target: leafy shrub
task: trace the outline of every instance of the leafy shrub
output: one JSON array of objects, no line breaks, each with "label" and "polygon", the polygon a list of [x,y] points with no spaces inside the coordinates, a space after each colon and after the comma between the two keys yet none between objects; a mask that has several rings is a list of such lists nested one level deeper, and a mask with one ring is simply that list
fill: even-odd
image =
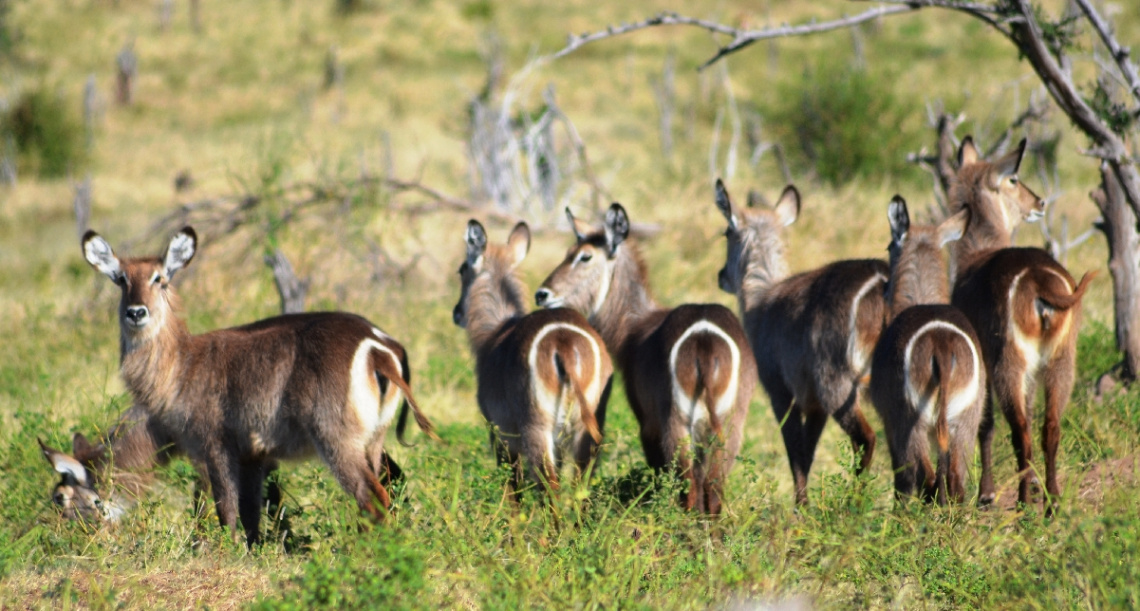
[{"label": "leafy shrub", "polygon": [[0,120],[0,134],[11,135],[25,169],[46,178],[59,177],[77,169],[85,159],[85,135],[83,126],[62,98],[43,86],[25,92]]},{"label": "leafy shrub", "polygon": [[825,64],[782,88],[770,122],[784,141],[798,143],[798,162],[809,168],[813,168],[821,179],[832,184],[840,184],[857,177],[876,177],[897,172],[905,168],[903,153],[906,149],[907,134],[902,127],[910,106],[900,99],[894,91],[891,77],[858,66]]}]

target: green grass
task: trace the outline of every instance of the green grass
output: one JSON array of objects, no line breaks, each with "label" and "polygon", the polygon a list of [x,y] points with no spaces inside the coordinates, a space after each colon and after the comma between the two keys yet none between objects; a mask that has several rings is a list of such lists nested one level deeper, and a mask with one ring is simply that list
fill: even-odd
[{"label": "green grass", "polygon": [[[398,337],[409,349],[416,393],[445,441],[390,448],[408,476],[389,522],[370,526],[318,460],[285,465],[280,473],[288,525],[265,524],[266,544],[251,551],[233,544],[211,516],[200,522],[191,507],[194,470],[182,460],[160,470],[154,491],[117,527],[63,522],[48,501],[54,477],[35,439],[66,448],[74,431],[91,437],[109,429],[129,401],[117,372],[116,290],[81,260],[72,217],[70,180],[21,174],[18,186],[0,192],[0,608],[461,607],[722,608],[740,601],[803,597],[824,608],[875,607],[1121,608],[1137,606],[1139,395],[1127,391],[1095,403],[1089,388],[1115,360],[1108,275],[1093,284],[1086,299],[1076,389],[1062,425],[1062,509],[1053,519],[1012,506],[1016,485],[1007,426],[999,421],[995,447],[1000,508],[895,506],[883,437],[868,477],[856,482],[849,443],[833,424],[824,432],[810,486],[811,505],[796,512],[784,449],[762,390],[754,398],[744,448],[728,484],[726,515],[711,522],[677,508],[678,483],[647,471],[621,385],[614,386],[602,459],[585,486],[568,486],[549,510],[527,495],[516,513],[503,497],[505,474],[495,466],[478,410],[466,334],[451,323],[465,222],[477,212],[405,213],[425,198],[364,190],[284,224],[280,188],[295,181],[344,181],[383,167],[382,133],[390,137],[394,173],[464,198],[470,192],[465,148],[466,104],[484,82],[480,51],[489,32],[501,40],[508,77],[533,53],[557,50],[567,34],[643,18],[663,8],[644,0],[614,4],[422,0],[364,1],[360,10],[340,15],[334,2],[202,3],[202,33],[192,31],[182,2],[168,31],[158,29],[154,2],[134,0],[113,3],[12,0],[3,27],[20,35],[0,68],[0,97],[10,104],[40,83],[53,83],[74,115],[88,74],[94,74],[104,105],[84,167],[93,175],[92,225],[117,246],[134,239],[129,255],[160,253],[170,235],[145,235],[145,228],[178,205],[247,190],[266,196],[247,227],[227,236],[202,230],[203,250],[175,282],[195,333],[275,314],[279,302],[261,257],[268,247],[284,249],[301,276],[311,277],[310,307],[358,311]],[[716,50],[704,31],[664,27],[591,45],[536,72],[518,108],[533,112],[547,83],[582,135],[599,178],[634,219],[662,228],[644,247],[656,295],[664,303],[734,301],[715,287],[723,258],[723,219],[713,208],[707,155],[724,98],[715,69],[699,76],[693,69]],[[926,10],[864,28],[867,69],[845,108],[880,90],[893,98],[890,133],[871,116],[831,126],[857,138],[834,153],[867,153],[868,162],[836,161],[836,184],[812,182],[819,169],[795,164],[792,175],[804,196],[803,214],[789,232],[789,263],[796,272],[842,257],[883,256],[888,239],[885,204],[898,191],[919,206],[930,199],[928,177],[898,160],[931,140],[922,105],[940,99],[968,115],[960,135],[1009,119],[1031,88],[1028,69],[999,37],[964,16]],[[727,61],[739,108],[762,113],[763,135],[796,152],[775,110],[791,123],[805,99],[825,100],[842,83],[806,81],[803,67],[848,66],[851,37],[841,33],[753,46]],[[1058,149],[1063,194],[1054,204],[1078,232],[1098,215],[1086,197],[1097,176],[1071,132],[1064,130]],[[731,1],[698,15],[754,27],[853,11],[848,3],[772,3],[770,17],[753,2]],[[560,260],[572,239],[558,229],[560,214],[531,214],[535,243],[520,271],[531,288]],[[650,75],[659,75],[668,52],[677,58],[674,156],[662,159]],[[112,95],[114,54],[132,38],[140,60],[135,107],[117,108]],[[741,197],[752,186],[773,198],[784,181],[770,154],[752,168],[744,150],[729,188]],[[1074,275],[1105,265],[1106,249],[1099,237],[1069,254]],[[346,70],[341,91],[322,89],[323,60],[332,44]],[[1138,8],[1122,2],[1117,32],[1136,32]],[[184,169],[196,179],[190,192],[174,194],[171,180]],[[493,240],[504,237],[509,225],[487,222]],[[1027,227],[1019,243],[1038,244],[1037,230]],[[371,247],[378,244],[392,261],[380,262]],[[584,198],[572,202],[577,213],[590,213]]]}]

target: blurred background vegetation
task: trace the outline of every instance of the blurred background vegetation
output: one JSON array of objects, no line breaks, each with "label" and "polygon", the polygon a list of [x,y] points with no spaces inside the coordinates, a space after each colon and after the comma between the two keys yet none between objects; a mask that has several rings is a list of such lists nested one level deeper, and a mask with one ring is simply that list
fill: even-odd
[{"label": "blurred background vegetation", "polygon": [[[1105,514],[1128,516],[1127,494],[1098,493],[1052,529],[1062,533],[1092,532],[1088,548],[1052,539],[1038,565],[1011,559],[1033,554],[1052,527],[1001,515],[947,514],[934,526],[942,551],[923,551],[923,511],[892,515],[884,444],[873,487],[850,493],[849,450],[834,426],[827,429],[817,462],[818,512],[794,515],[783,449],[762,392],[756,394],[744,459],[728,491],[737,501],[724,540],[660,502],[629,516],[616,499],[587,514],[605,525],[580,536],[544,531],[541,518],[465,512],[452,498],[458,470],[491,479],[469,502],[499,503],[477,409],[465,335],[450,322],[467,218],[482,218],[497,241],[517,217],[533,223],[537,238],[521,273],[535,287],[571,243],[560,212],[566,204],[587,217],[613,199],[624,203],[634,221],[657,229],[643,246],[660,302],[715,301],[736,308],[714,281],[723,259],[723,220],[713,207],[712,182],[720,175],[739,198],[752,188],[771,198],[791,179],[805,196],[803,215],[790,231],[789,260],[794,272],[846,257],[883,257],[888,239],[885,205],[897,191],[918,211],[935,205],[929,173],[905,161],[907,154],[935,144],[929,110],[965,113],[957,134],[995,142],[1040,85],[1010,45],[971,18],[930,10],[813,37],[759,43],[702,72],[695,69],[717,49],[707,31],[661,27],[594,44],[539,66],[527,61],[562,48],[568,35],[644,18],[670,7],[644,0],[615,3],[472,0],[256,0],[0,0],[0,461],[8,488],[0,515],[0,596],[20,606],[193,604],[240,605],[288,583],[335,607],[338,586],[374,556],[401,559],[367,585],[402,606],[548,604],[629,599],[656,606],[705,606],[734,598],[809,593],[823,602],[951,606],[1018,601],[988,594],[1010,585],[1010,592],[1067,606],[1127,579],[1111,567],[1066,582],[1070,598],[1047,598],[1047,584],[1102,539]],[[309,308],[359,311],[409,347],[417,395],[455,440],[446,448],[395,449],[413,479],[407,511],[395,523],[409,532],[356,545],[356,521],[346,496],[315,462],[287,474],[307,544],[246,553],[228,545],[211,522],[199,533],[185,509],[192,469],[178,464],[162,476],[167,490],[122,531],[59,524],[47,503],[52,476],[34,448],[36,435],[65,447],[72,431],[106,431],[127,402],[117,371],[116,291],[81,260],[75,216],[76,204],[123,255],[157,253],[181,220],[196,221],[205,248],[176,283],[195,333],[277,314],[279,301],[263,255],[280,249],[309,283]],[[1039,158],[1030,155],[1021,175],[1079,233],[1098,216],[1087,195],[1099,178],[1063,116],[1055,112],[1030,134],[1053,145],[1058,180],[1042,185]],[[1067,420],[1064,474],[1072,487],[1104,460],[1133,457],[1138,416],[1134,402],[1120,401],[1102,416],[1089,413],[1089,371]],[[845,2],[722,1],[677,9],[743,28],[830,18],[861,9]],[[1111,288],[1102,275],[1086,298],[1086,343],[1096,355],[1111,354]],[[635,478],[641,459],[628,417],[617,417],[604,476]],[[1105,4],[1125,45],[1140,40],[1140,6],[1130,1]],[[1074,274],[1104,266],[1106,249],[1099,235],[1067,256]],[[681,563],[669,571],[626,555],[601,560],[599,548],[630,548]],[[848,548],[853,540],[887,558],[899,544],[905,560],[880,571]],[[426,571],[432,579],[408,582],[422,597],[390,592],[390,580]],[[610,572],[613,589],[589,591],[594,566]],[[546,556],[527,546],[539,540],[575,551],[567,556]],[[553,575],[564,598],[542,598],[539,579]],[[707,572],[703,586],[670,599],[668,592]],[[1039,229],[1027,225],[1018,242],[1041,245]],[[627,519],[655,538],[631,543]],[[1135,532],[1116,542],[1122,558],[1137,544]],[[90,570],[109,579],[110,591],[79,576]],[[964,519],[978,538],[954,544]],[[647,577],[630,594],[625,570]],[[337,566],[328,550],[359,554]],[[629,479],[601,486],[614,499]],[[853,507],[869,514],[843,526]],[[418,533],[448,545],[422,547]],[[1003,468],[1013,477],[1002,431]],[[492,597],[515,586],[518,599]],[[620,397],[610,412],[628,411]]]}]

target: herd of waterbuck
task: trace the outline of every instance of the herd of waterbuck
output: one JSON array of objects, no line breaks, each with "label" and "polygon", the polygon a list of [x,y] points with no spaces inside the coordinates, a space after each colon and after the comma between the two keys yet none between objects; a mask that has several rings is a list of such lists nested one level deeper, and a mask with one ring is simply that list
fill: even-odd
[{"label": "herd of waterbuck", "polygon": [[[540,310],[529,312],[529,292],[515,272],[530,248],[530,231],[520,222],[504,244],[490,243],[480,222],[468,222],[454,323],[466,329],[475,361],[478,406],[489,424],[496,460],[511,466],[510,494],[513,499],[525,475],[540,492],[557,490],[564,453],[571,453],[579,473],[587,468],[602,440],[614,365],[621,371],[647,462],[653,469],[673,469],[683,480],[681,504],[714,515],[721,512],[724,482],[741,446],[748,407],[758,379],[769,397],[792,467],[796,503],[804,503],[816,446],[828,417],[834,418],[855,444],[859,473],[871,464],[876,438],[858,403],[865,387],[885,429],[898,496],[917,494],[940,503],[964,500],[975,437],[981,448],[980,504],[994,501],[991,447],[995,401],[1009,422],[1020,478],[1019,501],[1030,503],[1036,480],[1029,420],[1038,380],[1044,383],[1045,409],[1042,431],[1046,511],[1052,511],[1060,493],[1056,466],[1061,414],[1073,387],[1080,301],[1094,273],[1078,282],[1043,249],[1011,247],[1012,232],[1020,222],[1041,217],[1045,203],[1017,179],[1026,144],[994,161],[983,160],[969,137],[961,145],[948,218],[933,226],[912,225],[905,201],[897,195],[888,206],[890,260],[845,260],[790,276],[783,232],[800,214],[800,194],[789,185],[773,206],[738,206],[718,180],[714,202],[727,221],[727,258],[718,285],[738,298],[740,318],[721,305],[689,304],[666,310],[653,300],[625,209],[614,203],[599,230],[569,215],[577,242],[534,295]],[[249,543],[257,542],[267,475],[280,460],[318,454],[363,511],[380,521],[392,502],[387,487],[403,474],[382,446],[394,417],[403,443],[409,406],[420,429],[436,436],[413,396],[405,348],[363,317],[339,312],[292,314],[198,335],[189,332],[169,280],[195,256],[197,237],[189,226],[174,236],[162,258],[118,258],[100,235],[88,231],[81,243],[86,260],[120,287],[121,374],[134,402],[102,445],[75,435],[72,456],[40,444],[61,479],[52,496],[68,517],[116,519],[147,486],[147,472],[176,453],[189,457],[212,493],[219,521],[235,534],[239,516]],[[113,472],[116,485],[108,498],[96,490]],[[941,248],[952,243],[948,275]]]}]

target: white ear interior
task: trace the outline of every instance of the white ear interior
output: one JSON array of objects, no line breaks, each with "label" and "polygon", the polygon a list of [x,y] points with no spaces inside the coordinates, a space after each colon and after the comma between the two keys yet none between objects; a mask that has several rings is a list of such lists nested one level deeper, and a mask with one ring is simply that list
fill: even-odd
[{"label": "white ear interior", "polygon": [[169,278],[176,272],[184,267],[193,258],[196,248],[196,241],[194,237],[184,232],[180,232],[173,237],[167,249],[164,262],[164,275]]},{"label": "white ear interior", "polygon": [[88,485],[86,468],[74,458],[60,452],[52,452],[49,458],[55,471],[61,474],[70,475],[81,485],[86,486]]},{"label": "white ear interior", "polygon": [[100,236],[95,235],[84,243],[84,252],[86,260],[99,271],[114,280],[118,279],[122,274],[119,261],[108,242]]}]

